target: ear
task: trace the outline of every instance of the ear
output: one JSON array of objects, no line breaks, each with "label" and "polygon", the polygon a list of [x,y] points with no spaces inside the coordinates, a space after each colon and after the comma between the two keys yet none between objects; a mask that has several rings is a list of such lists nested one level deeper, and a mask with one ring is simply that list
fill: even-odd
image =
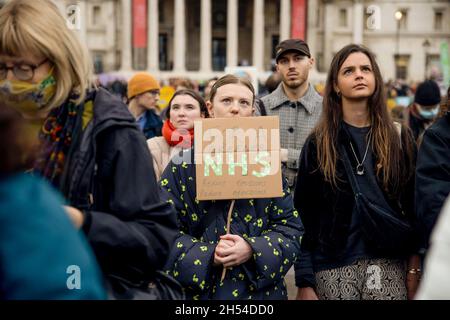
[{"label": "ear", "polygon": [[279,66],[277,62],[276,67],[276,71],[279,72]]},{"label": "ear", "polygon": [[209,117],[214,118],[213,105],[211,102],[212,101],[207,100],[209,101],[206,101],[206,105],[209,115]]},{"label": "ear", "polygon": [[315,63],[315,60],[312,56],[309,60],[309,68],[312,69],[312,67],[313,67]]},{"label": "ear", "polygon": [[334,83],[333,86],[334,91],[338,94],[340,93],[340,89],[338,87],[336,83]]}]

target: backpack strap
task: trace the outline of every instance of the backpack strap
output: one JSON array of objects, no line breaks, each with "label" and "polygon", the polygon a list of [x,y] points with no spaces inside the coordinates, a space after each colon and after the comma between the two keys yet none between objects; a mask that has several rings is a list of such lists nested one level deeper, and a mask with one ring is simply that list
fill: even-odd
[{"label": "backpack strap", "polygon": [[261,117],[262,116],[266,116],[267,114],[267,112],[264,104],[262,100],[261,99],[257,99],[259,100],[259,105],[258,105]]}]

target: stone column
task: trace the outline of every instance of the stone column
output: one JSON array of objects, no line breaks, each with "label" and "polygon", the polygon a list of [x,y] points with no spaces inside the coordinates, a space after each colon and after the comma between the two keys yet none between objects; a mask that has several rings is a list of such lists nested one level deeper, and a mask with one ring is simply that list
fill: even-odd
[{"label": "stone column", "polygon": [[284,40],[288,39],[292,36],[290,34],[291,22],[291,12],[290,14],[291,6],[291,0],[281,0],[280,17],[280,42]]},{"label": "stone column", "polygon": [[253,30],[253,52],[252,63],[257,69],[260,72],[264,71],[264,67],[263,63],[264,59],[264,35],[265,37],[264,28],[264,0],[254,0],[254,7]]},{"label": "stone column", "polygon": [[[318,51],[317,36],[318,38],[318,15],[317,13],[319,9],[317,0],[309,0],[308,3],[307,26],[307,33],[306,37],[308,45],[310,49],[312,56],[315,57]],[[318,67],[314,63],[314,68]]]},{"label": "stone column", "polygon": [[117,21],[115,19],[115,3],[113,0],[109,0],[106,4],[105,2],[106,13],[105,15],[108,22],[108,26],[106,29],[106,50],[105,63],[104,67],[105,71],[111,71],[117,69],[116,56],[116,25]]},{"label": "stone column", "polygon": [[211,48],[212,37],[211,14],[211,0],[201,0],[201,41],[200,64],[200,71],[208,73],[212,71],[211,64],[212,57]]},{"label": "stone column", "polygon": [[86,1],[81,1],[77,3],[79,5],[80,9],[80,16],[77,18],[80,19],[80,31],[79,29],[80,38],[83,43],[87,43],[87,24],[86,17],[88,17],[87,10],[87,6]]},{"label": "stone column", "polygon": [[175,0],[175,14],[174,25],[175,23],[174,32],[174,72],[185,72],[186,50],[186,27],[185,18],[186,14],[185,9],[185,0]]},{"label": "stone column", "polygon": [[362,1],[358,0],[354,0],[353,9],[353,43],[358,44],[362,44],[363,40],[363,33],[364,27],[363,23],[364,17],[364,10]]},{"label": "stone column", "polygon": [[323,17],[324,17],[323,25],[324,31],[323,56],[325,69],[327,70],[331,62],[333,53],[332,51],[333,49],[332,37],[334,22],[335,24],[335,19],[331,19],[330,17],[334,17],[333,6],[333,2],[327,1],[324,6],[324,13]]},{"label": "stone column", "polygon": [[158,4],[158,0],[149,0],[148,11],[148,32],[147,57],[147,61],[148,69],[152,72],[157,72],[159,69],[159,23]]},{"label": "stone column", "polygon": [[232,67],[237,66],[238,62],[238,0],[228,0],[227,5],[227,66]]},{"label": "stone column", "polygon": [[122,8],[122,29],[121,27],[122,40],[121,66],[121,70],[132,70],[132,58],[131,35],[132,34],[131,27],[131,0],[121,0]]}]

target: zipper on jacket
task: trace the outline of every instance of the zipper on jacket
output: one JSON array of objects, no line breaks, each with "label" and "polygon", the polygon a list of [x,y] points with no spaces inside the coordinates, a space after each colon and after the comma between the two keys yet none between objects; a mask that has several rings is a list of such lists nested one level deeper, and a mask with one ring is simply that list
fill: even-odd
[{"label": "zipper on jacket", "polygon": [[88,193],[89,201],[90,208],[92,208],[94,204],[94,200],[95,184],[96,179],[97,175],[98,167],[97,163],[95,163],[92,177],[91,182],[91,189],[89,195]]}]

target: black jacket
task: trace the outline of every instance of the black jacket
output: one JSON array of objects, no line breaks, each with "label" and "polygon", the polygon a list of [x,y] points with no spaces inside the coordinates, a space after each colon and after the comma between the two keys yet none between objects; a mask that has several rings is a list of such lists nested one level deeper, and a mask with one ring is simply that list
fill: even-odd
[{"label": "black jacket", "polygon": [[423,242],[422,244],[424,248],[428,247],[429,238],[445,200],[449,194],[450,190],[450,112],[447,112],[445,116],[438,120],[424,133],[423,140],[418,153],[416,176],[416,186],[415,195],[417,214],[422,228]]},{"label": "black jacket", "polygon": [[[294,195],[294,206],[299,212],[305,229],[305,233],[302,242],[302,257],[296,267],[296,280],[297,286],[308,286],[313,283],[312,272],[313,266],[311,261],[304,261],[310,258],[308,253],[317,250],[332,261],[338,261],[344,255],[348,238],[354,204],[354,194],[346,174],[342,158],[338,157],[336,165],[337,180],[337,187],[333,187],[324,177],[318,166],[318,162],[315,135],[311,134],[306,141],[300,157],[300,165],[297,178],[297,184]],[[393,210],[399,212],[404,211],[411,221],[415,221],[413,204],[414,188],[414,175],[412,175],[401,194],[397,198],[390,197],[383,191],[386,200]],[[351,154],[350,141],[356,145],[348,132],[342,126],[338,136],[338,142],[346,148],[347,154]],[[409,130],[402,130],[402,143],[412,142],[412,135]],[[349,157],[352,167],[356,167],[357,163],[353,157]],[[301,274],[308,270],[306,279],[302,279]],[[378,161],[375,153],[373,157],[374,166]],[[359,160],[363,156],[356,150]],[[383,182],[378,181],[381,191]]]},{"label": "black jacket", "polygon": [[146,139],[150,139],[154,137],[161,136],[162,134],[162,128],[163,124],[160,116],[155,113],[156,112],[152,110],[148,110],[145,112],[146,122],[146,123],[143,129],[143,132],[146,138]]},{"label": "black jacket", "polygon": [[82,138],[71,153],[67,177],[65,194],[71,205],[84,211],[85,217],[83,228],[105,274],[115,274],[133,281],[151,277],[151,273],[163,266],[177,234],[176,217],[175,212],[156,183],[151,157],[144,137],[137,126],[133,117],[123,103],[103,89],[99,89],[95,94],[93,117],[82,134]]},{"label": "black jacket", "polygon": [[424,119],[419,116],[417,116],[409,109],[407,109],[408,113],[408,124],[414,135],[415,141],[419,141],[418,140],[422,135],[426,129],[433,121],[433,119]]},{"label": "black jacket", "polygon": [[[326,181],[318,165],[316,136],[312,133],[306,141],[300,156],[300,165],[297,177],[297,183],[294,195],[294,206],[299,211],[305,230],[301,245],[302,255],[295,267],[295,279],[297,287],[313,287],[315,283],[314,271],[318,268],[312,258],[311,253],[318,252],[328,260],[337,263],[344,259],[352,221],[353,208],[355,204],[354,195],[346,173],[342,157],[338,155],[338,159],[336,163],[337,187]],[[404,213],[411,222],[415,225],[414,205],[414,175],[412,172],[410,178],[398,196],[392,198],[383,190],[381,181],[376,179],[386,201],[394,211]],[[347,154],[351,154],[350,141],[356,145],[349,133],[342,124],[338,136],[338,143],[346,149]],[[402,145],[409,144],[410,146],[414,143],[411,131],[407,129],[401,133]],[[352,167],[355,168],[357,164],[353,157],[349,157]],[[377,155],[373,153],[373,165],[377,164]],[[357,148],[358,159],[363,159]],[[416,244],[412,244],[411,250],[416,250]],[[407,251],[405,255],[412,253]],[[406,153],[404,157],[406,164]]]}]

